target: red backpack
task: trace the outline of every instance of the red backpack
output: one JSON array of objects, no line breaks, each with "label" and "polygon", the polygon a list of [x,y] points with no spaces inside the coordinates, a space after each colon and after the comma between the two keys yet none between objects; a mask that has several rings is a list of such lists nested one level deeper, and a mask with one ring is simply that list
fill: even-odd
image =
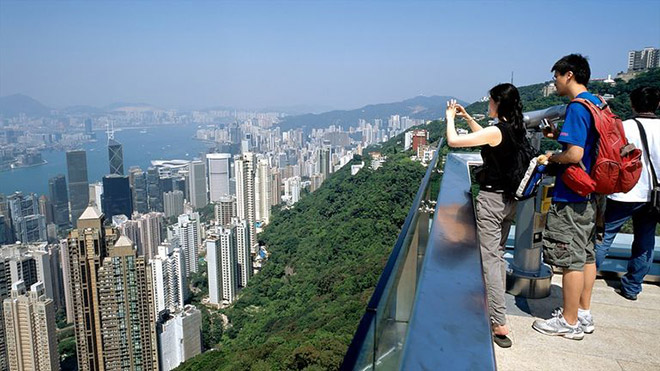
[{"label": "red backpack", "polygon": [[588,109],[591,114],[598,137],[595,149],[595,160],[591,169],[591,173],[587,174],[582,163],[569,166],[563,174],[562,179],[566,185],[581,196],[585,196],[593,192],[606,195],[614,193],[630,191],[639,180],[642,168],[641,151],[627,141],[620,118],[613,113],[603,98],[599,97],[601,104],[597,105],[585,98],[575,98],[570,103],[579,103]]}]

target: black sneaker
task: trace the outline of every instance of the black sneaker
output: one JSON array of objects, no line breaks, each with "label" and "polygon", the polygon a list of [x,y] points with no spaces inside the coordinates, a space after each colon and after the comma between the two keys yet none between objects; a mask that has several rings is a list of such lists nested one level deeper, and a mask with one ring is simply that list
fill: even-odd
[{"label": "black sneaker", "polygon": [[637,299],[637,295],[628,293],[621,289],[615,289],[615,292],[626,299],[632,301],[636,301]]}]

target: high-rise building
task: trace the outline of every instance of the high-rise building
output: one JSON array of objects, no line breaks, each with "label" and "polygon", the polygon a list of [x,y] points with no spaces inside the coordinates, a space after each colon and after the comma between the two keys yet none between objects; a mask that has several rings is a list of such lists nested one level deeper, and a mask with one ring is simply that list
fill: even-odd
[{"label": "high-rise building", "polygon": [[656,68],[660,67],[660,49],[652,48],[653,47],[648,47],[641,50],[637,50],[629,51],[628,58],[628,72],[642,71],[647,70],[652,68]]},{"label": "high-rise building", "polygon": [[47,241],[47,233],[45,217],[39,213],[35,215],[31,215],[24,217],[18,218],[15,224],[17,240],[28,243],[30,242]]},{"label": "high-rise building", "polygon": [[133,211],[131,192],[128,176],[111,174],[103,177],[103,193],[102,197],[103,211],[107,218],[111,218],[116,215],[124,215],[131,218]]},{"label": "high-rise building", "polygon": [[[47,282],[50,281],[52,288],[52,294],[50,297],[53,299],[56,309],[65,309],[65,301],[63,275],[63,268],[61,264],[61,248],[59,243],[50,243],[47,245],[40,245],[41,249],[46,256],[45,258],[36,255],[38,280],[45,283],[47,295],[48,295],[49,286]],[[46,263],[50,265],[50,273],[47,272],[45,267]],[[41,268],[40,264],[44,264],[44,268]]]},{"label": "high-rise building", "polygon": [[57,225],[60,228],[66,228],[70,225],[69,214],[69,200],[66,181],[64,175],[60,174],[49,179],[49,194],[52,207],[53,217],[53,223]]},{"label": "high-rise building", "polygon": [[31,285],[31,290],[27,293],[24,281],[20,280],[12,284],[11,298],[7,298],[3,302],[4,321],[6,332],[8,370],[32,370],[36,371],[59,370],[59,359],[57,349],[57,339],[55,319],[55,307],[52,299],[47,297],[42,282]]},{"label": "high-rise building", "polygon": [[206,167],[204,162],[200,160],[191,161],[189,168],[189,201],[194,208],[201,208],[205,206],[209,203],[207,190],[206,173]]},{"label": "high-rise building", "polygon": [[149,211],[163,212],[162,192],[160,182],[160,177],[157,168],[153,167],[149,167],[147,170],[146,180],[147,184],[147,191],[148,207]]},{"label": "high-rise building", "polygon": [[45,217],[46,224],[49,224],[53,222],[53,217],[52,206],[50,202],[50,201],[46,195],[42,195],[38,198],[39,214],[46,216]]},{"label": "high-rise building", "polygon": [[61,279],[59,261],[59,245],[50,245],[45,242],[31,244],[26,243],[6,245],[0,250],[0,263],[8,266],[11,282],[16,282],[21,279],[27,287],[39,281],[42,282],[47,296],[55,301],[56,308],[60,297]]},{"label": "high-rise building", "polygon": [[230,304],[235,300],[238,289],[238,267],[236,237],[236,227],[228,225],[218,229],[217,235],[209,236],[206,241],[206,251],[207,269],[209,293],[209,302],[213,304]]},{"label": "high-rise building", "polygon": [[247,222],[238,218],[234,218],[232,221],[232,227],[235,238],[236,250],[238,285],[240,287],[245,287],[253,274],[252,261],[251,246],[255,246],[251,242]]},{"label": "high-rise building", "polygon": [[143,256],[138,256],[132,242],[125,236],[118,237],[117,229],[103,226],[104,216],[95,206],[89,206],[81,215],[78,221],[78,228],[71,231],[66,242],[69,262],[72,304],[74,311],[74,326],[79,370],[156,370],[158,366],[151,283],[151,276]]},{"label": "high-rise building", "polygon": [[199,262],[199,250],[201,242],[201,227],[198,213],[193,213],[191,214],[183,214],[178,217],[178,223],[173,226],[174,235],[178,237],[180,245],[185,257],[186,267],[186,277],[189,277],[191,273],[197,273]]},{"label": "high-rise building", "polygon": [[83,150],[77,150],[75,151],[67,151],[66,153],[69,193],[70,210],[71,214],[70,220],[75,227],[77,220],[86,208],[89,202],[88,177],[86,152]]},{"label": "high-rise building", "polygon": [[89,119],[85,119],[85,134],[89,134],[87,135],[93,134],[93,125],[92,120],[88,118]]},{"label": "high-rise building", "polygon": [[[12,277],[12,273],[16,273],[17,266],[11,263],[17,263],[6,259],[0,259],[0,302],[11,296],[11,288],[13,280]],[[0,369],[4,370],[8,370],[8,351],[5,333],[6,328],[4,316],[4,312],[0,310]],[[34,263],[31,261],[26,261],[26,263]],[[32,276],[36,278],[36,274]],[[20,260],[18,263],[22,263]]]},{"label": "high-rise building", "polygon": [[68,242],[67,239],[61,239],[59,243],[61,272],[64,301],[64,305],[66,312],[67,323],[73,324],[75,320],[75,313],[73,303],[73,291],[71,277],[71,262],[69,258]]},{"label": "high-rise building", "polygon": [[148,212],[147,184],[146,175],[139,167],[132,167],[129,171],[129,181],[132,189],[133,207],[134,211],[142,214]]},{"label": "high-rise building", "polygon": [[0,245],[4,244],[8,242],[7,235],[8,224],[6,220],[7,218],[5,216],[0,214]]},{"label": "high-rise building", "polygon": [[222,226],[228,225],[231,223],[231,219],[237,216],[236,202],[236,198],[233,196],[223,196],[215,203],[214,208],[215,217],[216,223]]},{"label": "high-rise building", "polygon": [[321,185],[323,181],[323,175],[321,174],[315,174],[310,177],[310,191],[313,192],[320,188]]},{"label": "high-rise building", "polygon": [[330,148],[324,147],[319,150],[319,171],[324,177],[326,180],[331,172],[332,172],[331,167],[331,163]]},{"label": "high-rise building", "polygon": [[143,256],[138,256],[133,243],[126,236],[121,236],[109,251],[98,271],[98,310],[101,314],[101,336],[103,347],[104,370],[158,370],[158,356],[156,330],[153,312],[153,298],[151,276],[150,270]]},{"label": "high-rise building", "polygon": [[291,177],[284,180],[285,186],[285,195],[290,205],[294,204],[299,201],[300,197],[301,187],[301,181],[299,177]]},{"label": "high-rise building", "polygon": [[195,307],[191,305],[186,305],[184,309],[164,317],[158,324],[159,349],[160,371],[168,371],[173,369],[185,361],[200,353],[202,349],[201,338],[201,312]]},{"label": "high-rise building", "polygon": [[246,221],[249,231],[249,240],[252,245],[250,249],[256,252],[257,241],[256,238],[256,226],[255,183],[255,154],[248,152],[235,157],[236,186],[237,206],[237,212],[238,218]]},{"label": "high-rise building", "polygon": [[169,217],[176,216],[183,214],[184,198],[184,193],[179,190],[163,193],[164,201],[164,207],[165,217]]},{"label": "high-rise building", "polygon": [[0,244],[10,242],[14,238],[13,235],[8,197],[1,193],[0,194]]},{"label": "high-rise building", "polygon": [[158,254],[151,259],[149,263],[152,275],[155,320],[156,320],[166,311],[173,313],[183,309],[184,305],[184,301],[188,298],[188,286],[185,272],[185,259],[182,252],[178,246],[178,239],[174,241],[161,244],[158,249]]},{"label": "high-rise building", "polygon": [[38,200],[36,194],[23,195],[23,192],[15,192],[15,193],[7,197],[8,205],[12,219],[12,223],[16,224],[18,218],[36,214],[39,214],[39,207]]},{"label": "high-rise building", "polygon": [[123,147],[119,142],[112,138],[108,140],[108,148],[109,170],[110,170],[109,174],[120,175],[124,176],[123,157]]},{"label": "high-rise building", "polygon": [[104,369],[104,346],[102,340],[102,331],[100,303],[98,292],[98,270],[102,264],[107,254],[108,247],[113,245],[117,237],[112,229],[103,227],[104,215],[94,206],[89,206],[80,216],[77,222],[77,228],[72,230],[68,236],[66,249],[69,262],[72,305],[74,316],[74,329],[75,333],[78,367],[80,371],[99,371]]},{"label": "high-rise building", "polygon": [[164,240],[163,231],[163,223],[164,214],[157,212],[151,212],[143,215],[134,216],[134,220],[138,221],[138,226],[140,233],[140,242],[138,252],[139,255],[144,255],[147,261],[157,254],[157,249],[160,243]]},{"label": "high-rise building", "polygon": [[139,223],[140,235],[142,247],[145,250],[139,254],[144,254],[145,258],[149,259],[157,253],[158,249],[158,245],[164,240],[163,231],[163,220],[164,214],[155,212],[151,212],[143,215],[136,219]]},{"label": "high-rise building", "polygon": [[282,186],[281,175],[279,169],[271,169],[271,206],[279,205],[281,202]]},{"label": "high-rise building", "polygon": [[46,221],[45,216],[39,213],[39,203],[36,194],[24,195],[20,192],[16,192],[8,197],[9,209],[11,213],[13,228],[15,232],[15,239],[26,243],[30,242],[47,241]]},{"label": "high-rise building", "polygon": [[103,192],[103,182],[97,182],[89,184],[89,197],[90,203],[94,203],[99,210],[99,211],[103,212],[103,204],[102,200]]},{"label": "high-rise building", "polygon": [[261,158],[257,161],[255,175],[255,204],[256,208],[255,213],[255,219],[265,224],[268,224],[270,220],[271,206],[271,195],[272,191],[271,186],[271,175],[268,160],[264,158]]},{"label": "high-rise building", "polygon": [[[121,235],[129,238],[135,245],[139,255],[144,254],[144,249],[143,245],[139,226],[140,222],[134,219],[130,220],[123,215],[113,216],[113,224],[119,231]],[[134,218],[140,215],[134,214]]]},{"label": "high-rise building", "polygon": [[211,202],[216,202],[222,196],[230,194],[229,180],[230,178],[230,167],[231,155],[227,153],[213,153],[206,155],[208,176],[208,182],[209,198]]}]

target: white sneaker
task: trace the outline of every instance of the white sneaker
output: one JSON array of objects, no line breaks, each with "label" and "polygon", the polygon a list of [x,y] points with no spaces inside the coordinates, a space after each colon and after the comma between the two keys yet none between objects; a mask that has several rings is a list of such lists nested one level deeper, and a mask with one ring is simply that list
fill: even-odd
[{"label": "white sneaker", "polygon": [[595,328],[593,317],[591,314],[587,314],[589,315],[582,316],[578,315],[578,320],[585,334],[591,334],[594,332]]},{"label": "white sneaker", "polygon": [[569,339],[578,340],[582,340],[584,337],[584,332],[581,325],[572,326],[567,323],[563,317],[561,308],[557,308],[553,313],[553,317],[547,320],[538,319],[534,321],[532,327],[539,332],[546,335],[557,336],[562,336]]}]

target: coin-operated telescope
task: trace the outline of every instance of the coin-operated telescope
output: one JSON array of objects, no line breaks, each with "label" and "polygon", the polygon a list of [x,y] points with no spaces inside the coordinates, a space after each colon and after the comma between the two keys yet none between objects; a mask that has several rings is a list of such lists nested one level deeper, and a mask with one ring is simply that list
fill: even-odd
[{"label": "coin-operated telescope", "polygon": [[542,130],[543,128],[548,126],[550,122],[555,122],[564,119],[566,112],[567,105],[558,105],[549,107],[545,109],[527,112],[523,113],[523,119],[528,129],[537,129]]},{"label": "coin-operated telescope", "polygon": [[[531,298],[541,298],[550,295],[552,272],[550,267],[542,263],[541,255],[542,251],[542,237],[554,185],[554,177],[546,177],[542,182],[536,197],[518,202],[517,208],[515,238],[513,259],[510,263],[507,272],[507,291],[513,295]],[[545,109],[527,112],[523,114],[525,124],[529,134],[531,143],[538,152],[540,148],[540,142],[543,136],[542,130],[551,124],[564,119],[567,105],[557,105]]]}]

